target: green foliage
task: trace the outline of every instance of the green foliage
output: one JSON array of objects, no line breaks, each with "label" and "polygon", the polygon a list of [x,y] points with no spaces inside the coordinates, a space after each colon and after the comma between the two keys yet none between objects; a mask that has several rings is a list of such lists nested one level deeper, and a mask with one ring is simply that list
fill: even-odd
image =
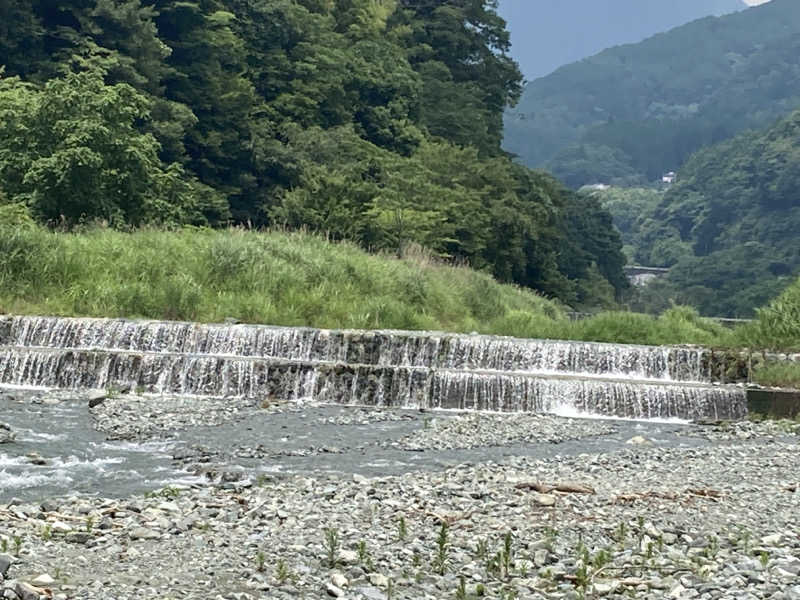
[{"label": "green foliage", "polygon": [[0,228],[0,312],[15,313],[191,319],[217,323],[230,316],[245,322],[333,328],[387,328],[493,332],[508,314],[537,314],[563,320],[562,310],[557,304],[517,287],[500,285],[489,276],[463,267],[446,266],[419,252],[408,251],[402,259],[370,255],[348,243],[331,243],[320,237],[300,234],[197,230],[166,232],[144,230],[129,234],[96,228],[83,233],[52,233],[37,227],[32,229]]},{"label": "green foliage", "polygon": [[[624,287],[618,241],[608,230],[607,216],[596,205],[583,212],[572,196],[551,178],[515,165],[500,149],[503,110],[519,98],[522,74],[508,56],[509,38],[495,0],[468,0],[432,4],[427,0],[71,0],[57,4],[39,2],[0,11],[19,30],[0,27],[0,47],[9,77],[0,81],[0,183],[10,202],[26,205],[37,221],[69,230],[97,220],[121,229],[150,224],[280,226],[314,231],[376,251],[398,253],[419,244],[440,257],[463,261],[504,281],[527,286],[576,305],[610,304]],[[166,288],[179,306],[190,305],[197,294],[185,281]]]},{"label": "green foliage", "polygon": [[[764,305],[783,291],[800,268],[800,242],[796,234],[800,224],[800,210],[796,190],[800,188],[800,110],[766,130],[746,133],[726,142],[697,152],[680,171],[677,182],[653,205],[648,202],[625,234],[637,263],[672,267],[667,280],[659,285],[654,297],[695,306],[704,314],[716,316],[751,317],[756,308]],[[619,209],[607,203],[609,209],[619,214]]]},{"label": "green foliage", "polygon": [[60,78],[51,79],[41,89],[16,78],[0,80],[0,177],[10,201],[27,205],[41,220],[71,225],[100,218],[116,227],[153,222],[207,222],[203,211],[225,213],[225,208],[217,203],[212,193],[205,193],[192,181],[184,178],[183,169],[178,165],[163,165],[158,156],[159,144],[152,135],[138,131],[137,124],[148,119],[150,104],[147,98],[126,84],[106,85],[103,80],[104,72],[97,70],[71,72]]},{"label": "green foliage", "polygon": [[518,107],[506,119],[505,147],[531,166],[547,165],[558,176],[568,178],[571,185],[641,180],[654,181],[667,171],[677,170],[691,154],[706,145],[717,143],[749,128],[760,127],[785,114],[800,104],[800,66],[795,59],[800,49],[800,5],[793,0],[774,0],[762,6],[722,17],[698,20],[636,44],[613,47],[592,57],[564,67],[527,85]]}]

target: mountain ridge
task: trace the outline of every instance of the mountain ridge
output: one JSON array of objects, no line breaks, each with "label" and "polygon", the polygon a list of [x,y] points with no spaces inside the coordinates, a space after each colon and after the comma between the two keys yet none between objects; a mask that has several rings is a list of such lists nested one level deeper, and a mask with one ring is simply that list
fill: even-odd
[{"label": "mountain ridge", "polygon": [[794,58],[800,53],[800,6],[792,0],[773,0],[767,4],[725,16],[700,19],[637,43],[614,47],[586,59],[561,67],[551,74],[528,84],[517,107],[507,112],[504,147],[526,165],[549,168],[571,187],[600,182],[636,186],[659,178],[665,171],[676,170],[696,149],[728,139],[747,128],[759,128],[789,113],[800,104],[800,70]]}]

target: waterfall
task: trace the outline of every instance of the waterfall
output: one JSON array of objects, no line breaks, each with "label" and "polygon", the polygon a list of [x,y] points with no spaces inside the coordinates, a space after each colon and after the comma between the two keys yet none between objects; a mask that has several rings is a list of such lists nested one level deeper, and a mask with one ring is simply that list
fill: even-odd
[{"label": "waterfall", "polygon": [[647,418],[737,418],[746,412],[744,392],[735,386],[712,385],[705,349],[690,347],[659,347],[401,331],[340,331],[244,325],[207,325],[191,323],[45,317],[0,317],[0,385],[74,389],[128,387],[149,392],[203,396],[293,399],[311,397],[323,402],[383,406],[543,412],[571,409],[620,417]]}]

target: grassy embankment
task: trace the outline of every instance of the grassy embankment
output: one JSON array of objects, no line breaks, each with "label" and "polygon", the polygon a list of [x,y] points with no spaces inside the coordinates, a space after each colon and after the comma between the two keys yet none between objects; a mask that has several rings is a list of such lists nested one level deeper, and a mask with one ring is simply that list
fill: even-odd
[{"label": "grassy embankment", "polygon": [[[697,344],[721,347],[795,348],[800,345],[800,292],[786,294],[760,313],[759,321],[731,332],[685,308],[673,308],[657,318],[626,312],[607,312],[582,321],[569,321],[562,305],[517,287],[499,284],[486,274],[433,261],[422,252],[411,252],[400,258],[366,253],[350,243],[331,243],[320,237],[300,233],[190,230],[170,232],[152,230],[127,233],[98,229],[70,234],[52,232],[37,227],[0,228],[0,313],[112,317],[118,316],[217,322],[230,317],[246,322],[329,328],[387,328],[489,333],[513,336],[652,344]],[[774,368],[768,373],[772,380],[800,380],[795,368],[779,373]],[[794,317],[793,327],[784,323]]]}]

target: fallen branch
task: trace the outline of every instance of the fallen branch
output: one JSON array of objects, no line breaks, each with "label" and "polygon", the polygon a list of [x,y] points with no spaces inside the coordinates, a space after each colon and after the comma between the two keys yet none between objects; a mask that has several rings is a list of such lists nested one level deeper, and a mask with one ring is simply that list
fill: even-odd
[{"label": "fallen branch", "polygon": [[429,511],[425,511],[425,515],[432,517],[441,523],[446,525],[449,527],[462,520],[467,519],[473,515],[477,511],[470,511],[470,512],[453,515],[441,515],[437,513]]},{"label": "fallen branch", "polygon": [[538,482],[525,482],[516,484],[515,489],[531,490],[540,493],[550,493],[554,491],[563,493],[582,494],[596,494],[595,489],[587,485],[571,482],[566,482],[553,485],[549,485]]}]

